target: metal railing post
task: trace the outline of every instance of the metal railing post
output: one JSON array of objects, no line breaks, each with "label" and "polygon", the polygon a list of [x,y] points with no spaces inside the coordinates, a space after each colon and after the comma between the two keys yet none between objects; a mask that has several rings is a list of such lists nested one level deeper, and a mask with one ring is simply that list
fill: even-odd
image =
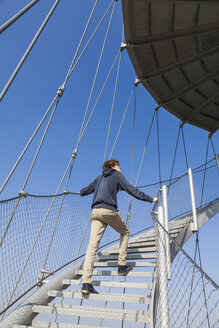
[{"label": "metal railing post", "polygon": [[197,216],[195,200],[194,187],[193,182],[192,171],[190,167],[188,170],[189,181],[190,187],[191,200],[192,206],[193,218],[192,231],[194,232],[198,231],[198,227]]},{"label": "metal railing post", "polygon": [[168,290],[167,271],[167,267],[166,250],[165,233],[163,229],[160,225],[164,226],[164,209],[161,205],[158,208],[158,220],[160,224],[158,222],[158,249],[159,259],[158,264],[159,286],[160,310],[160,327],[163,328],[169,328],[169,319],[168,298]]},{"label": "metal railing post", "polygon": [[[165,185],[164,184],[162,188],[163,198],[164,216],[164,226],[165,230],[169,233],[168,210],[168,205],[167,190],[167,186]],[[170,280],[171,280],[171,266],[170,249],[170,241],[167,233],[165,233],[166,247],[167,265],[167,279]]]}]

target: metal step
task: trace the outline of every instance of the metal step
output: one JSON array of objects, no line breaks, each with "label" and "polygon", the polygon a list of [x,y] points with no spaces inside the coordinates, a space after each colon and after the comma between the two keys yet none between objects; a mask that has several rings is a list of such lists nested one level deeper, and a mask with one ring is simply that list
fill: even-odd
[{"label": "metal step", "polygon": [[174,233],[178,233],[182,231],[184,227],[173,227],[169,229],[169,233],[172,235]]},{"label": "metal step", "polygon": [[[155,237],[153,236],[149,236],[151,237],[139,237],[138,241],[135,241],[135,243],[137,242],[141,242],[154,241],[155,244]],[[178,232],[173,232],[175,231],[171,232],[170,232],[172,237],[176,237],[178,234]],[[180,228],[179,233],[181,230]]]},{"label": "metal step", "polygon": [[[36,321],[34,320],[32,324],[32,326],[20,325],[16,325],[12,327],[15,328],[50,328],[79,328],[77,327],[86,328],[97,328],[100,326],[92,326],[71,324],[63,323],[50,322],[40,321]],[[108,328],[106,327],[101,327],[104,328]]]},{"label": "metal step", "polygon": [[155,246],[155,241],[148,241],[144,242],[140,241],[137,241],[129,243],[128,248],[128,250],[134,247],[134,248],[137,247],[146,247]]},{"label": "metal step", "polygon": [[[77,327],[86,328],[98,328],[99,326],[92,326],[71,324],[63,323],[50,322],[42,321],[36,321],[34,320],[32,324],[32,326],[20,325],[14,325],[13,328],[79,328]],[[103,327],[101,326],[102,328],[106,328],[108,327]]]},{"label": "metal step", "polygon": [[138,238],[137,240],[133,241],[129,241],[129,244],[131,244],[135,242],[143,242],[141,241],[150,242],[154,242],[155,244],[155,239],[154,235],[152,236],[143,236]]},{"label": "metal step", "polygon": [[[113,281],[93,281],[93,286],[108,287],[128,288],[133,288],[148,289],[152,289],[153,285],[152,283],[145,283],[131,282],[127,282],[121,281],[123,282]],[[63,282],[64,285],[81,285],[81,280],[76,280],[64,279]]]},{"label": "metal step", "polygon": [[[156,254],[130,254],[126,256],[127,260],[132,260],[149,259],[155,259],[157,258]],[[100,256],[99,261],[108,261],[106,260],[110,261],[117,260],[118,258],[118,256],[116,255],[102,255],[104,256]]]},{"label": "metal step", "polygon": [[[156,252],[156,248],[154,247],[142,247],[140,248],[134,248],[128,249],[128,254],[135,253],[143,253]],[[118,249],[110,250],[110,252],[108,253],[113,254],[119,254],[119,247]]]},{"label": "metal step", "polygon": [[50,304],[46,306],[33,305],[33,311],[36,313],[43,313],[59,315],[68,315],[75,316],[90,317],[108,319],[115,320],[119,320],[139,322],[149,322],[149,311],[140,311],[124,309],[109,308],[93,307],[82,306],[64,305]]},{"label": "metal step", "polygon": [[[156,263],[154,262],[128,262],[128,264],[131,264],[135,266],[133,267],[155,267],[156,265]],[[95,262],[94,265],[94,267],[118,267],[118,262]]]},{"label": "metal step", "polygon": [[120,302],[130,303],[145,304],[150,304],[151,300],[150,297],[145,296],[141,295],[128,294],[110,293],[92,294],[84,295],[80,292],[78,292],[66,290],[67,291],[60,292],[62,291],[50,291],[48,292],[48,296],[55,297],[80,299],[93,300],[105,301]]},{"label": "metal step", "polygon": [[[118,273],[116,269],[116,271],[98,270],[94,270],[93,272],[93,276],[118,276]],[[154,272],[135,272],[132,271],[128,273],[128,276],[143,277],[152,277],[156,276],[156,273]],[[78,270],[77,269],[76,274],[82,276],[83,274],[83,270]]]}]

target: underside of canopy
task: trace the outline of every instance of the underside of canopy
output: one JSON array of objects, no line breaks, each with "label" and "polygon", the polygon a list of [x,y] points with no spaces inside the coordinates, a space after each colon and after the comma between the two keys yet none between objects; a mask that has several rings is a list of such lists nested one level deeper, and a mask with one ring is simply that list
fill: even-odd
[{"label": "underside of canopy", "polygon": [[134,67],[138,79],[154,98],[160,107],[164,108],[176,116],[184,123],[189,123],[213,133],[219,128],[219,1],[171,0],[123,0],[123,11],[125,35],[125,44]]}]

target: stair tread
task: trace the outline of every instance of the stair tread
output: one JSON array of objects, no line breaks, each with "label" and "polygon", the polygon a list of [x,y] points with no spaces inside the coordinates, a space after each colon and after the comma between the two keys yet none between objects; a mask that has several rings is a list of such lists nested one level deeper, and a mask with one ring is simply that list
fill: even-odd
[{"label": "stair tread", "polygon": [[[156,265],[156,263],[154,262],[130,262],[127,264],[132,264],[136,267],[155,267]],[[95,262],[94,265],[94,267],[116,267],[118,266],[118,262]]]},{"label": "stair tread", "polygon": [[[126,256],[127,260],[144,259],[156,259],[156,254],[130,254]],[[116,255],[104,255],[99,258],[99,261],[112,260],[117,260],[118,258],[118,256]]]},{"label": "stair tread", "polygon": [[155,241],[147,241],[143,242],[141,241],[134,241],[136,242],[132,241],[134,242],[129,243],[128,248],[128,250],[134,247],[134,248],[139,247],[144,247],[146,248],[151,246],[155,246]]},{"label": "stair tread", "polygon": [[[153,285],[152,283],[141,283],[137,282],[111,281],[93,281],[93,286],[108,287],[112,287],[131,288],[142,288],[151,289]],[[80,280],[78,280],[64,279],[63,282],[64,285],[81,285],[82,281]]]},{"label": "stair tread", "polygon": [[[134,248],[128,249],[128,254],[135,253],[145,253],[156,252],[156,248],[154,247],[137,247],[139,248]],[[118,249],[110,250],[110,252],[108,253],[113,254],[118,254],[119,252],[119,247]]]},{"label": "stair tread", "polygon": [[[94,270],[93,272],[93,276],[118,276],[118,273],[116,269],[116,271],[102,270]],[[154,272],[149,272],[151,271],[146,272],[138,271],[132,271],[128,273],[128,276],[145,277],[152,277],[156,276],[156,273]],[[83,275],[83,270],[78,270],[77,269],[76,274],[81,275]]]},{"label": "stair tread", "polygon": [[68,290],[62,291],[57,291],[53,290],[48,292],[48,295],[54,297],[75,298],[90,300],[100,300],[100,301],[104,300],[108,301],[119,302],[143,304],[149,304],[151,300],[152,299],[148,296],[132,294],[109,293],[93,294],[84,295],[81,292]]},{"label": "stair tread", "polygon": [[150,311],[144,311],[124,309],[110,308],[92,307],[84,306],[66,305],[68,304],[60,305],[54,304],[50,304],[46,306],[33,305],[33,311],[36,313],[42,313],[64,315],[82,316],[89,317],[102,318],[114,320],[118,320],[131,321],[142,322],[149,321]]},{"label": "stair tread", "polygon": [[[34,320],[32,324],[32,326],[20,325],[14,325],[13,328],[36,328],[34,327],[39,328],[75,328],[79,327],[86,328],[96,328],[100,326],[81,325],[64,323],[63,323],[40,321],[36,321]],[[101,327],[104,328],[108,328],[106,327]]]}]

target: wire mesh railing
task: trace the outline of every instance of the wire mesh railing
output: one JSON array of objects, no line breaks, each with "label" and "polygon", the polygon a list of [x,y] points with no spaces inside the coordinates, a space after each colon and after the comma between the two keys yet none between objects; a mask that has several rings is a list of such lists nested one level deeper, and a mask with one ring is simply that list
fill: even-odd
[{"label": "wire mesh railing", "polygon": [[[91,210],[92,196],[82,197],[74,194],[62,195],[56,196],[52,207],[48,215],[48,210],[54,197],[28,195],[26,198],[21,197],[19,204],[1,247],[0,258],[1,275],[0,284],[1,293],[0,304],[0,312],[31,287],[36,284],[41,273],[42,269],[52,272],[85,253],[89,237],[89,230],[88,228],[81,246],[81,241],[86,227],[89,223],[89,219]],[[152,225],[152,221],[150,216],[151,204],[134,200],[132,213],[129,221],[130,233],[134,233]],[[4,232],[17,200],[15,199],[0,202],[0,208],[1,222],[0,229],[1,237]],[[121,215],[125,222],[128,211],[129,196],[124,192],[119,192],[118,197],[118,202]],[[108,228],[105,233],[100,243],[100,247],[114,240],[118,240],[119,236],[113,229]],[[52,243],[50,244],[59,210],[60,213]],[[45,265],[45,260],[49,248],[49,254]],[[62,200],[63,202],[62,207],[60,207]]]},{"label": "wire mesh railing", "polygon": [[[171,328],[175,327],[188,328],[214,328],[219,327],[219,286],[213,281],[208,276],[190,257],[180,246],[176,241],[159,222],[155,213],[154,216],[154,221],[157,238],[157,240],[162,239],[162,235],[165,235],[171,245],[172,257],[171,280],[167,280],[167,271],[162,267],[163,272],[157,272],[157,280],[156,293],[159,294],[159,299],[157,296],[157,306],[154,307],[156,310],[154,314],[154,327],[159,328]],[[158,262],[166,263],[166,249],[164,246],[164,252],[159,252],[158,258]],[[167,300],[163,296],[166,285],[168,286],[167,291]]]},{"label": "wire mesh railing", "polygon": [[[219,180],[218,169],[215,158],[214,160],[209,162],[206,167],[201,167],[197,170],[193,170],[193,177],[194,189],[196,204],[197,208],[203,207],[212,201],[218,198],[218,192]],[[167,184],[168,198],[168,203],[169,219],[170,221],[192,211],[191,197],[190,190],[189,181],[189,177],[187,172],[180,177],[169,184]],[[205,180],[203,185],[203,179],[205,175]]]},{"label": "wire mesh railing", "polygon": [[[62,194],[55,196],[41,196],[27,195],[27,197],[20,197],[20,201],[4,239],[2,243],[0,254],[0,286],[1,290],[0,307],[0,313],[9,305],[11,304],[30,288],[36,284],[41,274],[42,269],[52,272],[81,256],[85,253],[89,237],[89,228],[85,235],[85,229],[88,225],[91,208],[92,196],[82,197],[76,194],[70,193],[68,194]],[[130,229],[131,234],[141,231],[152,225],[151,217],[149,214],[151,210],[151,204],[132,199],[129,195],[124,192],[118,192],[118,203],[121,215],[128,224]],[[172,220],[181,216],[186,212],[191,212],[191,207],[190,194],[188,188],[188,177],[185,173],[182,177],[172,180],[168,189],[169,219]],[[200,200],[202,196],[202,206],[218,197],[218,174],[215,159],[207,164],[205,175],[205,187],[203,193],[203,167],[193,171],[195,190]],[[4,201],[0,201],[0,237],[4,234],[6,228],[17,202],[17,198]],[[100,247],[119,238],[118,233],[109,227],[106,231],[100,243]],[[160,185],[160,181],[158,183],[142,187],[141,190],[153,197],[157,194],[157,190]],[[130,217],[128,217],[130,200],[132,203]],[[84,239],[82,244],[80,243],[84,234]],[[52,207],[50,208],[52,201],[54,201]],[[59,217],[57,221],[58,213]]]}]

